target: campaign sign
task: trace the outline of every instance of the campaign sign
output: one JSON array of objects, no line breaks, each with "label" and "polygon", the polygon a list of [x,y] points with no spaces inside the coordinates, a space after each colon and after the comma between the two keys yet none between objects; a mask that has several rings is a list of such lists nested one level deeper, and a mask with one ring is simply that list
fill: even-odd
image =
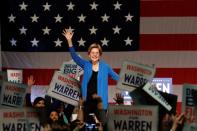
[{"label": "campaign sign", "polygon": [[80,76],[82,75],[83,71],[83,69],[79,66],[72,60],[70,61],[64,62],[61,67],[60,70],[63,74],[66,74],[70,77],[74,78],[78,80],[80,80]]},{"label": "campaign sign", "polygon": [[169,111],[173,108],[172,107],[165,99],[158,91],[154,85],[152,85],[149,81],[143,88],[144,91],[157,101]]},{"label": "campaign sign", "polygon": [[48,95],[59,100],[70,104],[76,106],[78,105],[79,98],[80,96],[80,86],[79,81],[66,75],[61,73],[62,72],[56,71],[53,77],[48,90],[47,91],[47,95]]},{"label": "campaign sign", "polygon": [[185,112],[186,120],[185,122],[183,131],[189,131],[187,130],[192,128],[190,127],[196,126],[197,128],[197,122],[196,113],[197,113],[196,111],[197,105],[195,104],[196,100],[194,100],[194,97],[197,97],[191,92],[196,91],[197,91],[197,85],[188,84],[184,84],[183,87],[182,103],[182,112]]},{"label": "campaign sign", "polygon": [[3,81],[2,83],[1,98],[0,103],[2,106],[11,107],[22,107],[23,105],[26,93],[27,85],[23,84],[20,84],[11,82]]},{"label": "campaign sign", "polygon": [[152,80],[152,84],[155,84],[156,88],[160,91],[167,93],[171,93],[172,94],[173,93],[172,84],[172,78],[153,78]]},{"label": "campaign sign", "polygon": [[107,123],[109,131],[158,131],[158,106],[152,106],[142,105],[138,106],[122,105],[110,105],[108,111],[108,115],[111,117],[108,117],[108,123]]},{"label": "campaign sign", "polygon": [[18,109],[16,108],[10,109],[6,108],[8,109],[0,109],[0,131],[41,131],[41,126],[39,121],[38,116],[36,111],[30,108],[22,108]]},{"label": "campaign sign", "polygon": [[8,81],[16,83],[22,83],[23,81],[23,71],[21,70],[8,69],[7,72]]},{"label": "campaign sign", "polygon": [[154,76],[155,72],[155,68],[152,66],[145,65],[138,63],[129,61],[125,61],[122,66],[119,74],[120,78],[118,82],[117,87],[118,88],[123,90],[132,91],[138,87],[142,87],[144,85]]}]

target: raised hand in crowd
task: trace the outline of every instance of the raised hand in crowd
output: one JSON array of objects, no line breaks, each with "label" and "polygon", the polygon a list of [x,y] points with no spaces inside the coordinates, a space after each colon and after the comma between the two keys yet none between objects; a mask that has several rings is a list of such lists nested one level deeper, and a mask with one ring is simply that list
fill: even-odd
[{"label": "raised hand in crowd", "polygon": [[27,83],[28,86],[31,86],[35,84],[34,76],[32,75],[31,74],[28,78]]},{"label": "raised hand in crowd", "polygon": [[184,125],[185,120],[185,116],[184,113],[179,114],[181,115],[175,114],[177,115],[172,115],[172,119],[173,123],[172,126],[171,131],[181,131]]},{"label": "raised hand in crowd", "polygon": [[115,98],[113,98],[116,103],[120,105],[123,104],[124,104],[124,99],[122,95],[120,94],[122,93],[116,93],[115,96]]},{"label": "raised hand in crowd", "polygon": [[98,128],[98,131],[103,131],[103,126],[101,122],[100,122],[96,116],[95,114],[94,116],[93,116],[96,123],[96,127]]},{"label": "raised hand in crowd", "polygon": [[84,111],[83,113],[84,105],[84,99],[82,98],[79,99],[79,103],[78,112],[77,119],[80,120],[81,123],[85,122],[84,121]]}]

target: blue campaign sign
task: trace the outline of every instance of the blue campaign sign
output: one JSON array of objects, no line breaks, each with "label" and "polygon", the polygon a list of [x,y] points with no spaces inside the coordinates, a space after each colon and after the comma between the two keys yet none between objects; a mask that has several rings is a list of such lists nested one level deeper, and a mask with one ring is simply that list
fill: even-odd
[{"label": "blue campaign sign", "polygon": [[155,84],[158,90],[166,93],[171,93],[169,94],[173,93],[172,84],[172,78],[153,78],[152,83],[153,84]]}]

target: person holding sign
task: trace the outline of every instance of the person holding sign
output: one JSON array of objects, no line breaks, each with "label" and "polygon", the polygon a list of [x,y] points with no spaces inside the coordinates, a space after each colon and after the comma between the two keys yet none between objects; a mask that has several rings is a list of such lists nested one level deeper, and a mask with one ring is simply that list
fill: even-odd
[{"label": "person holding sign", "polygon": [[88,110],[89,108],[91,113],[91,108],[94,110],[97,104],[94,99],[97,95],[102,98],[103,104],[103,108],[106,109],[107,109],[108,105],[108,76],[117,81],[118,81],[119,77],[119,75],[114,71],[112,69],[109,65],[102,60],[100,59],[102,54],[102,50],[101,46],[97,43],[94,43],[89,46],[88,51],[88,55],[90,59],[91,60],[86,60],[78,56],[78,54],[76,53],[72,43],[73,32],[69,31],[68,29],[64,29],[62,33],[67,40],[69,48],[70,53],[73,60],[82,68],[83,68],[84,72],[82,83],[81,92],[82,90],[82,95],[83,99],[85,99],[88,104],[84,104],[88,106],[89,105]]}]

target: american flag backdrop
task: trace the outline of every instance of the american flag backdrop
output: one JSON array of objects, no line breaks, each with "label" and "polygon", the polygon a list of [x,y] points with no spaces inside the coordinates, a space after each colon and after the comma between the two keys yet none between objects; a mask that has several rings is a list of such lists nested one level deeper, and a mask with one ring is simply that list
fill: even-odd
[{"label": "american flag backdrop", "polygon": [[[7,11],[3,14],[2,29],[2,63],[3,69],[12,68],[23,69],[24,73],[24,80],[27,80],[27,76],[33,73],[37,85],[41,87],[47,87],[51,80],[54,70],[59,69],[62,63],[71,59],[69,54],[67,45],[61,33],[64,28],[68,28],[74,31],[74,36],[73,40],[75,44],[76,49],[82,57],[87,58],[87,48],[90,43],[94,41],[99,41],[104,51],[102,58],[114,68],[118,73],[124,60],[130,60],[150,65],[155,64],[156,68],[156,77],[172,78],[173,84],[173,92],[178,95],[178,108],[180,107],[182,96],[182,85],[185,83],[197,84],[197,12],[196,10],[197,0],[108,0],[87,0],[83,1],[77,0],[44,0],[40,1],[32,0],[7,0],[6,5]],[[112,102],[115,91],[116,83],[110,80],[109,93],[109,101]]]},{"label": "american flag backdrop", "polygon": [[13,0],[8,0],[6,15],[4,20],[3,27],[3,31],[7,31],[7,33],[3,33],[3,43],[7,43],[7,46],[2,46],[2,49],[7,51],[34,52],[50,52],[67,51],[68,49],[65,43],[65,39],[62,34],[61,34],[64,28],[69,29],[75,33],[73,40],[75,47],[77,51],[86,51],[90,44],[94,42],[100,42],[101,46],[102,46],[104,51],[129,51],[138,50],[139,40],[139,0],[124,1],[112,0],[108,1],[104,0],[95,1],[91,0],[82,1],[78,0],[47,0],[41,1],[21,0],[17,1]]}]

